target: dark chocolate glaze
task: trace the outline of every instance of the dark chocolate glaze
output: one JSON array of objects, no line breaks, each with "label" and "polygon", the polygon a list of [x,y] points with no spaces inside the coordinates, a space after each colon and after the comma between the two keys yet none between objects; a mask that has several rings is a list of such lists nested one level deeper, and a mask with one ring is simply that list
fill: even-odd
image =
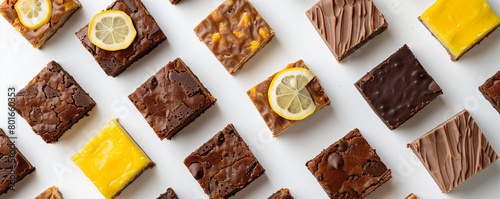
[{"label": "dark chocolate glaze", "polygon": [[490,78],[482,85],[478,88],[483,95],[500,114],[500,71],[498,71],[495,75]]},{"label": "dark chocolate glaze", "polygon": [[392,177],[391,172],[380,159],[376,152],[370,146],[361,134],[358,129],[355,129],[344,137],[330,146],[313,159],[307,162],[306,165],[311,172],[315,177],[326,192],[330,198],[357,199],[365,197]]},{"label": "dark chocolate glaze", "polygon": [[172,188],[168,188],[166,192],[162,194],[158,197],[156,198],[159,199],[179,199],[178,197]]},{"label": "dark chocolate glaze", "polygon": [[416,58],[407,45],[405,45],[354,84],[372,108],[377,114],[391,130],[397,128],[424,107],[443,93],[440,87],[426,71]]},{"label": "dark chocolate glaze", "polygon": [[47,66],[22,89],[15,95],[15,104],[16,112],[25,119],[32,128],[34,132],[42,137],[45,142],[50,143],[55,143],[69,129],[76,123],[85,116],[87,116],[89,111],[97,104],[94,101],[73,78],[70,74],[68,74],[56,61],[51,61]]},{"label": "dark chocolate glaze", "polygon": [[294,199],[292,195],[289,193],[289,189],[285,188],[283,188],[279,190],[268,198],[269,199]]},{"label": "dark chocolate glaze", "polygon": [[[10,140],[1,128],[0,131],[0,195],[5,193],[10,190],[12,185],[11,182],[12,178],[16,182],[20,181],[26,176],[34,171],[36,169],[31,164],[21,153]],[[12,174],[12,168],[14,168],[14,172]],[[14,156],[11,155],[14,154]]]},{"label": "dark chocolate glaze", "polygon": [[[247,186],[247,185],[266,172],[260,164],[247,145],[239,135],[232,124],[230,124],[186,158],[183,162],[198,182],[205,192],[212,199],[228,198]],[[200,165],[194,167],[191,165]]]},{"label": "dark chocolate glaze", "polygon": [[129,98],[161,139],[167,138],[169,140],[179,131],[193,121],[206,110],[214,104],[216,100],[180,58],[169,63],[158,71],[155,75],[151,77],[131,94],[130,93]]},{"label": "dark chocolate glaze", "polygon": [[88,24],[75,33],[82,43],[85,48],[90,52],[106,74],[113,77],[117,76],[127,68],[134,62],[138,60],[150,52],[161,43],[166,40],[166,37],[154,19],[147,10],[140,0],[117,0],[106,9],[109,10],[120,10],[128,14],[133,22],[135,28],[137,32],[136,38],[129,47],[123,50],[113,51],[109,51],[101,49],[90,42],[88,38]]}]

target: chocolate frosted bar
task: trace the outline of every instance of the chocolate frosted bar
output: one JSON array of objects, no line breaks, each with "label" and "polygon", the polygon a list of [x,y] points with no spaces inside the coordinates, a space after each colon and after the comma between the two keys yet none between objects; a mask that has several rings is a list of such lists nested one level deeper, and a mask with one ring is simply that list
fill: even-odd
[{"label": "chocolate frosted bar", "polygon": [[154,19],[140,0],[117,0],[106,9],[109,10],[119,10],[124,12],[129,15],[137,32],[137,35],[135,39],[129,47],[123,50],[115,51],[109,51],[101,49],[89,41],[88,34],[88,24],[75,33],[83,45],[91,54],[108,76],[116,77],[133,63],[135,62],[150,52],[166,39],[166,37]]},{"label": "chocolate frosted bar", "polygon": [[285,188],[283,188],[281,189],[269,197],[268,199],[294,199],[289,192],[289,189]]},{"label": "chocolate frosted bar", "polygon": [[431,102],[443,93],[440,87],[426,71],[416,58],[406,44],[389,58],[373,69],[358,81],[355,85],[371,107],[387,126],[390,130],[394,130]]},{"label": "chocolate frosted bar", "polygon": [[46,143],[55,143],[68,130],[83,117],[87,116],[89,111],[97,104],[94,101],[73,78],[70,74],[65,71],[57,62],[51,61],[47,66],[22,89],[15,95],[15,104],[16,112],[27,121],[35,133],[41,136]]},{"label": "chocolate frosted bar", "polygon": [[372,0],[321,0],[305,13],[306,14],[339,63],[344,59],[367,42],[379,34],[387,29],[388,25],[384,17],[375,6]]},{"label": "chocolate frosted bar", "polygon": [[334,199],[341,198],[347,198],[351,199],[362,198],[368,195],[391,178],[391,172],[381,160],[375,151],[370,146],[361,134],[358,129],[355,129],[323,151],[316,157],[305,164],[326,192],[330,198]]},{"label": "chocolate frosted bar", "polygon": [[189,170],[193,176],[198,182],[210,199],[224,199],[229,198],[248,185],[263,174],[265,170],[260,164],[247,145],[239,135],[232,124],[230,124],[195,151],[184,160],[184,164]]},{"label": "chocolate frosted bar", "polygon": [[62,27],[67,20],[83,5],[77,0],[51,0],[52,4],[52,9],[51,16],[48,22],[40,27],[36,29],[31,29],[26,27],[21,23],[18,15],[15,9],[15,5],[19,0],[5,0],[0,6],[0,14],[19,32],[24,36],[26,40],[32,44],[34,48],[41,49],[43,44],[56,33],[58,29]]},{"label": "chocolate frosted bar", "polygon": [[433,178],[443,193],[447,193],[462,183],[466,180],[482,170],[498,159],[497,155],[484,135],[466,109],[420,138],[407,145],[421,161]]},{"label": "chocolate frosted bar", "polygon": [[194,31],[201,41],[202,40],[231,75],[241,68],[250,58],[267,44],[275,35],[274,31],[267,23],[249,1],[245,0],[226,0],[194,29]]},{"label": "chocolate frosted bar", "polygon": [[165,138],[169,140],[177,133],[186,126],[193,121],[214,104],[216,100],[180,58],[170,62],[128,96],[131,101],[141,113],[148,123],[153,129],[159,138],[163,140]]},{"label": "chocolate frosted bar", "polygon": [[168,188],[166,192],[162,194],[158,197],[156,198],[159,199],[179,199],[178,197],[172,188]]},{"label": "chocolate frosted bar", "polygon": [[483,95],[500,114],[500,72],[499,70],[496,74],[489,79],[482,85],[478,88]]},{"label": "chocolate frosted bar", "polygon": [[[0,158],[1,162],[0,167],[0,172],[3,174],[0,178],[0,195],[1,195],[12,189],[11,189],[13,185],[12,182],[16,183],[23,179],[26,176],[34,171],[36,169],[31,164],[15,146],[1,128],[0,130]],[[12,154],[16,154],[13,157]]]}]

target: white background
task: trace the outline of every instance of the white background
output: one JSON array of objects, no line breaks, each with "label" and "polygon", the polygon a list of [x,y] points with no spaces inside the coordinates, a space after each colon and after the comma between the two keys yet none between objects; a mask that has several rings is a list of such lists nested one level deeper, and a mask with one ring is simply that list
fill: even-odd
[{"label": "white background", "polygon": [[[167,36],[167,40],[116,78],[108,77],[81,44],[74,33],[90,21],[93,16],[111,4],[112,0],[82,0],[83,7],[39,50],[33,48],[4,19],[0,20],[0,128],[7,129],[7,86],[13,86],[20,91],[51,59],[59,62],[91,96],[98,103],[89,116],[80,121],[55,144],[47,144],[32,131],[25,120],[17,116],[17,146],[37,170],[18,183],[15,192],[11,191],[0,198],[33,198],[52,185],[58,186],[65,198],[102,198],[99,192],[70,159],[85,144],[112,118],[119,118],[121,123],[157,165],[144,173],[121,194],[119,198],[155,198],[171,186],[181,198],[206,198],[201,188],[183,164],[183,159],[229,123],[234,125],[267,172],[233,197],[242,199],[266,198],[282,187],[289,187],[294,198],[319,199],[328,197],[305,166],[306,162],[353,129],[358,128],[393,173],[393,178],[369,195],[369,199],[383,198],[400,199],[413,192],[422,198],[464,198],[499,198],[500,164],[496,162],[449,193],[443,194],[417,158],[405,145],[424,134],[463,109],[468,109],[495,149],[500,153],[499,115],[480,94],[477,87],[499,70],[500,30],[495,32],[456,62],[452,62],[444,49],[416,18],[436,1],[430,0],[374,0],[376,5],[385,16],[389,24],[388,30],[369,42],[339,65],[304,13],[318,0],[252,0],[253,4],[276,32],[276,37],[232,77],[191,30],[223,1],[219,0],[185,0],[173,7],[168,0],[143,0],[146,6]],[[396,130],[388,130],[352,84],[393,53],[406,42],[425,68],[443,89],[445,93]],[[129,100],[127,96],[160,68],[180,56],[217,99],[215,105],[169,141],[161,141]],[[302,58],[313,73],[317,75],[332,104],[293,126],[277,138],[272,139],[265,123],[246,94],[247,90],[287,65]],[[500,14],[500,1],[490,1],[492,8]]]}]

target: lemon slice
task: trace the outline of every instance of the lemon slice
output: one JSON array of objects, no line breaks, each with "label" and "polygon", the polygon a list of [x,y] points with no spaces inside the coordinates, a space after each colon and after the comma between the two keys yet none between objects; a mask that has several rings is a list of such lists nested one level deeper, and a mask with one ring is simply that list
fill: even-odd
[{"label": "lemon slice", "polygon": [[51,0],[18,0],[14,6],[20,20],[21,24],[27,28],[31,29],[35,29],[39,28],[45,24],[50,20],[52,12],[52,5]]},{"label": "lemon slice", "polygon": [[291,120],[301,120],[312,114],[315,110],[316,106],[306,86],[315,76],[312,72],[304,68],[289,68],[281,71],[275,76],[270,85],[268,92],[268,99],[271,107],[277,114],[286,119]]},{"label": "lemon slice", "polygon": [[108,11],[104,11],[94,16],[94,17],[90,23],[88,31],[89,39],[92,43],[102,49],[110,51],[115,51],[125,49],[129,47],[134,40],[137,33],[132,21],[129,15],[122,11],[114,10],[110,10]]}]

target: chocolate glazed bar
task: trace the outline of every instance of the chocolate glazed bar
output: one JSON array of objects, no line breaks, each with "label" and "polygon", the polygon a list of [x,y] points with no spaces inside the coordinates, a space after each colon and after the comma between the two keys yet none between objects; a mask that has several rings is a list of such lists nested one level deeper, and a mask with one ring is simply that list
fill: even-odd
[{"label": "chocolate glazed bar", "polygon": [[482,85],[479,88],[479,90],[483,95],[500,114],[500,72],[499,70],[496,74],[489,79]]},{"label": "chocolate glazed bar", "polygon": [[388,25],[384,17],[375,6],[372,0],[321,0],[305,13],[306,14],[331,51],[334,55],[338,62],[340,62],[370,40],[387,29]]}]

